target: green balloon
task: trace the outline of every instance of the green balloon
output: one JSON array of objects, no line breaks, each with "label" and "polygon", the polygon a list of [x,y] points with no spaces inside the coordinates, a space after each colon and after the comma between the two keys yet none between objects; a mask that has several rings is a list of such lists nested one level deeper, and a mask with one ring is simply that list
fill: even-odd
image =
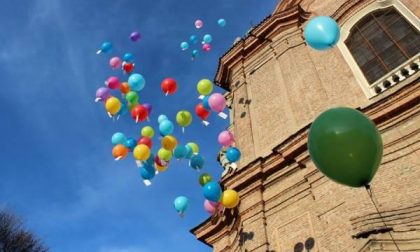
[{"label": "green balloon", "polygon": [[309,131],[308,142],[309,153],[317,168],[326,176],[339,183],[353,187],[359,187],[368,185],[373,178],[380,164],[383,152],[383,146],[381,136],[374,123],[362,113],[357,110],[350,108],[340,107],[327,110],[318,116],[312,124]]},{"label": "green balloon", "polygon": [[125,97],[128,102],[132,104],[136,104],[138,101],[138,96],[136,92],[132,91],[131,91],[127,93]]},{"label": "green balloon", "polygon": [[201,79],[197,84],[197,90],[200,94],[205,96],[210,94],[212,92],[213,88],[213,82],[207,79]]},{"label": "green balloon", "polygon": [[191,124],[192,120],[192,116],[190,112],[185,110],[178,112],[176,116],[176,120],[178,124],[182,127],[186,127]]},{"label": "green balloon", "polygon": [[207,183],[211,181],[212,181],[212,179],[211,175],[207,173],[204,173],[200,175],[199,180],[200,185],[203,186]]}]

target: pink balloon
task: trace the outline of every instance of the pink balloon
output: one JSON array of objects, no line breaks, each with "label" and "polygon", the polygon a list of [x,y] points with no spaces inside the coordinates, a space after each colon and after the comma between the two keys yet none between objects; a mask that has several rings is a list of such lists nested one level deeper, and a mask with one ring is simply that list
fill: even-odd
[{"label": "pink balloon", "polygon": [[122,61],[119,57],[114,57],[110,59],[109,64],[110,65],[112,69],[119,69],[121,67]]},{"label": "pink balloon", "polygon": [[204,43],[202,47],[203,51],[208,52],[211,50],[211,45],[207,43],[205,43],[205,45]]},{"label": "pink balloon", "polygon": [[226,106],[225,99],[223,95],[219,93],[214,93],[209,97],[208,101],[210,108],[214,111],[219,113],[223,111],[224,110]]},{"label": "pink balloon", "polygon": [[208,213],[212,215],[216,213],[217,212],[221,212],[222,210],[221,204],[218,202],[212,202],[206,199],[204,202],[204,208]]},{"label": "pink balloon", "polygon": [[120,86],[120,82],[118,78],[114,76],[110,76],[112,77],[109,77],[105,83],[110,89],[118,89]]},{"label": "pink balloon", "polygon": [[234,138],[233,134],[229,131],[223,131],[219,134],[218,139],[218,141],[222,146],[229,147],[234,143]]},{"label": "pink balloon", "polygon": [[203,27],[203,21],[199,19],[195,21],[195,26],[198,30],[199,29]]}]

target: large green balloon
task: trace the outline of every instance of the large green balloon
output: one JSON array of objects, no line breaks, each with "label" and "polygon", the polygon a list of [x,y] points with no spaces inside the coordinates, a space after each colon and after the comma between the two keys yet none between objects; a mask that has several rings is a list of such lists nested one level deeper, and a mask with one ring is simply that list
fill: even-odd
[{"label": "large green balloon", "polygon": [[325,175],[336,182],[353,187],[359,187],[367,185],[373,178],[380,164],[383,151],[383,146],[381,136],[373,122],[362,113],[352,108],[339,107],[327,110],[318,116],[313,123],[310,129],[308,139],[308,147],[311,158],[319,170]]}]

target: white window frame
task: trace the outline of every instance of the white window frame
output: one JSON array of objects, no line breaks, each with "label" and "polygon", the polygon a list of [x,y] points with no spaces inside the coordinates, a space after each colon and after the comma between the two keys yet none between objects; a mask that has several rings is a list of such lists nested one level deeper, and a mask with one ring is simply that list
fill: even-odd
[{"label": "white window frame", "polygon": [[[340,32],[340,38],[337,44],[337,46],[341,52],[345,60],[349,66],[362,90],[366,96],[370,99],[378,95],[375,90],[376,85],[382,87],[383,89],[382,82],[391,77],[395,72],[394,70],[384,76],[370,85],[365,76],[349,50],[346,44],[344,43],[350,34],[350,31],[353,26],[364,17],[370,13],[376,10],[387,8],[392,6],[409,22],[420,32],[420,19],[399,0],[377,0],[372,3],[360,10],[342,24]],[[413,62],[419,64],[420,58],[420,52],[416,55],[408,60],[400,66],[396,68],[398,70]],[[406,77],[400,76],[401,80]],[[394,84],[392,80],[390,82]]]}]

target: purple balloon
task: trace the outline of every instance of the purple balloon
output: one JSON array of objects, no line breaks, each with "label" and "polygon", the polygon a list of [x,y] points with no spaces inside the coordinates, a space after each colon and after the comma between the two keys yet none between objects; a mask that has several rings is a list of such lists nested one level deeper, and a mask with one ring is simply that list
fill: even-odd
[{"label": "purple balloon", "polygon": [[143,107],[144,107],[147,109],[149,116],[152,110],[152,105],[148,103],[144,103],[143,105],[142,103]]},{"label": "purple balloon", "polygon": [[111,95],[110,93],[110,89],[106,87],[101,87],[97,89],[96,94],[96,99],[97,101],[101,101],[105,102]]},{"label": "purple balloon", "polygon": [[130,39],[135,42],[136,41],[138,41],[141,37],[140,33],[138,32],[132,32],[130,36]]},{"label": "purple balloon", "polygon": [[212,93],[214,94],[210,95],[208,102],[211,109],[216,112],[220,113],[221,112],[225,109],[226,105],[225,99],[223,95],[219,93]]}]

